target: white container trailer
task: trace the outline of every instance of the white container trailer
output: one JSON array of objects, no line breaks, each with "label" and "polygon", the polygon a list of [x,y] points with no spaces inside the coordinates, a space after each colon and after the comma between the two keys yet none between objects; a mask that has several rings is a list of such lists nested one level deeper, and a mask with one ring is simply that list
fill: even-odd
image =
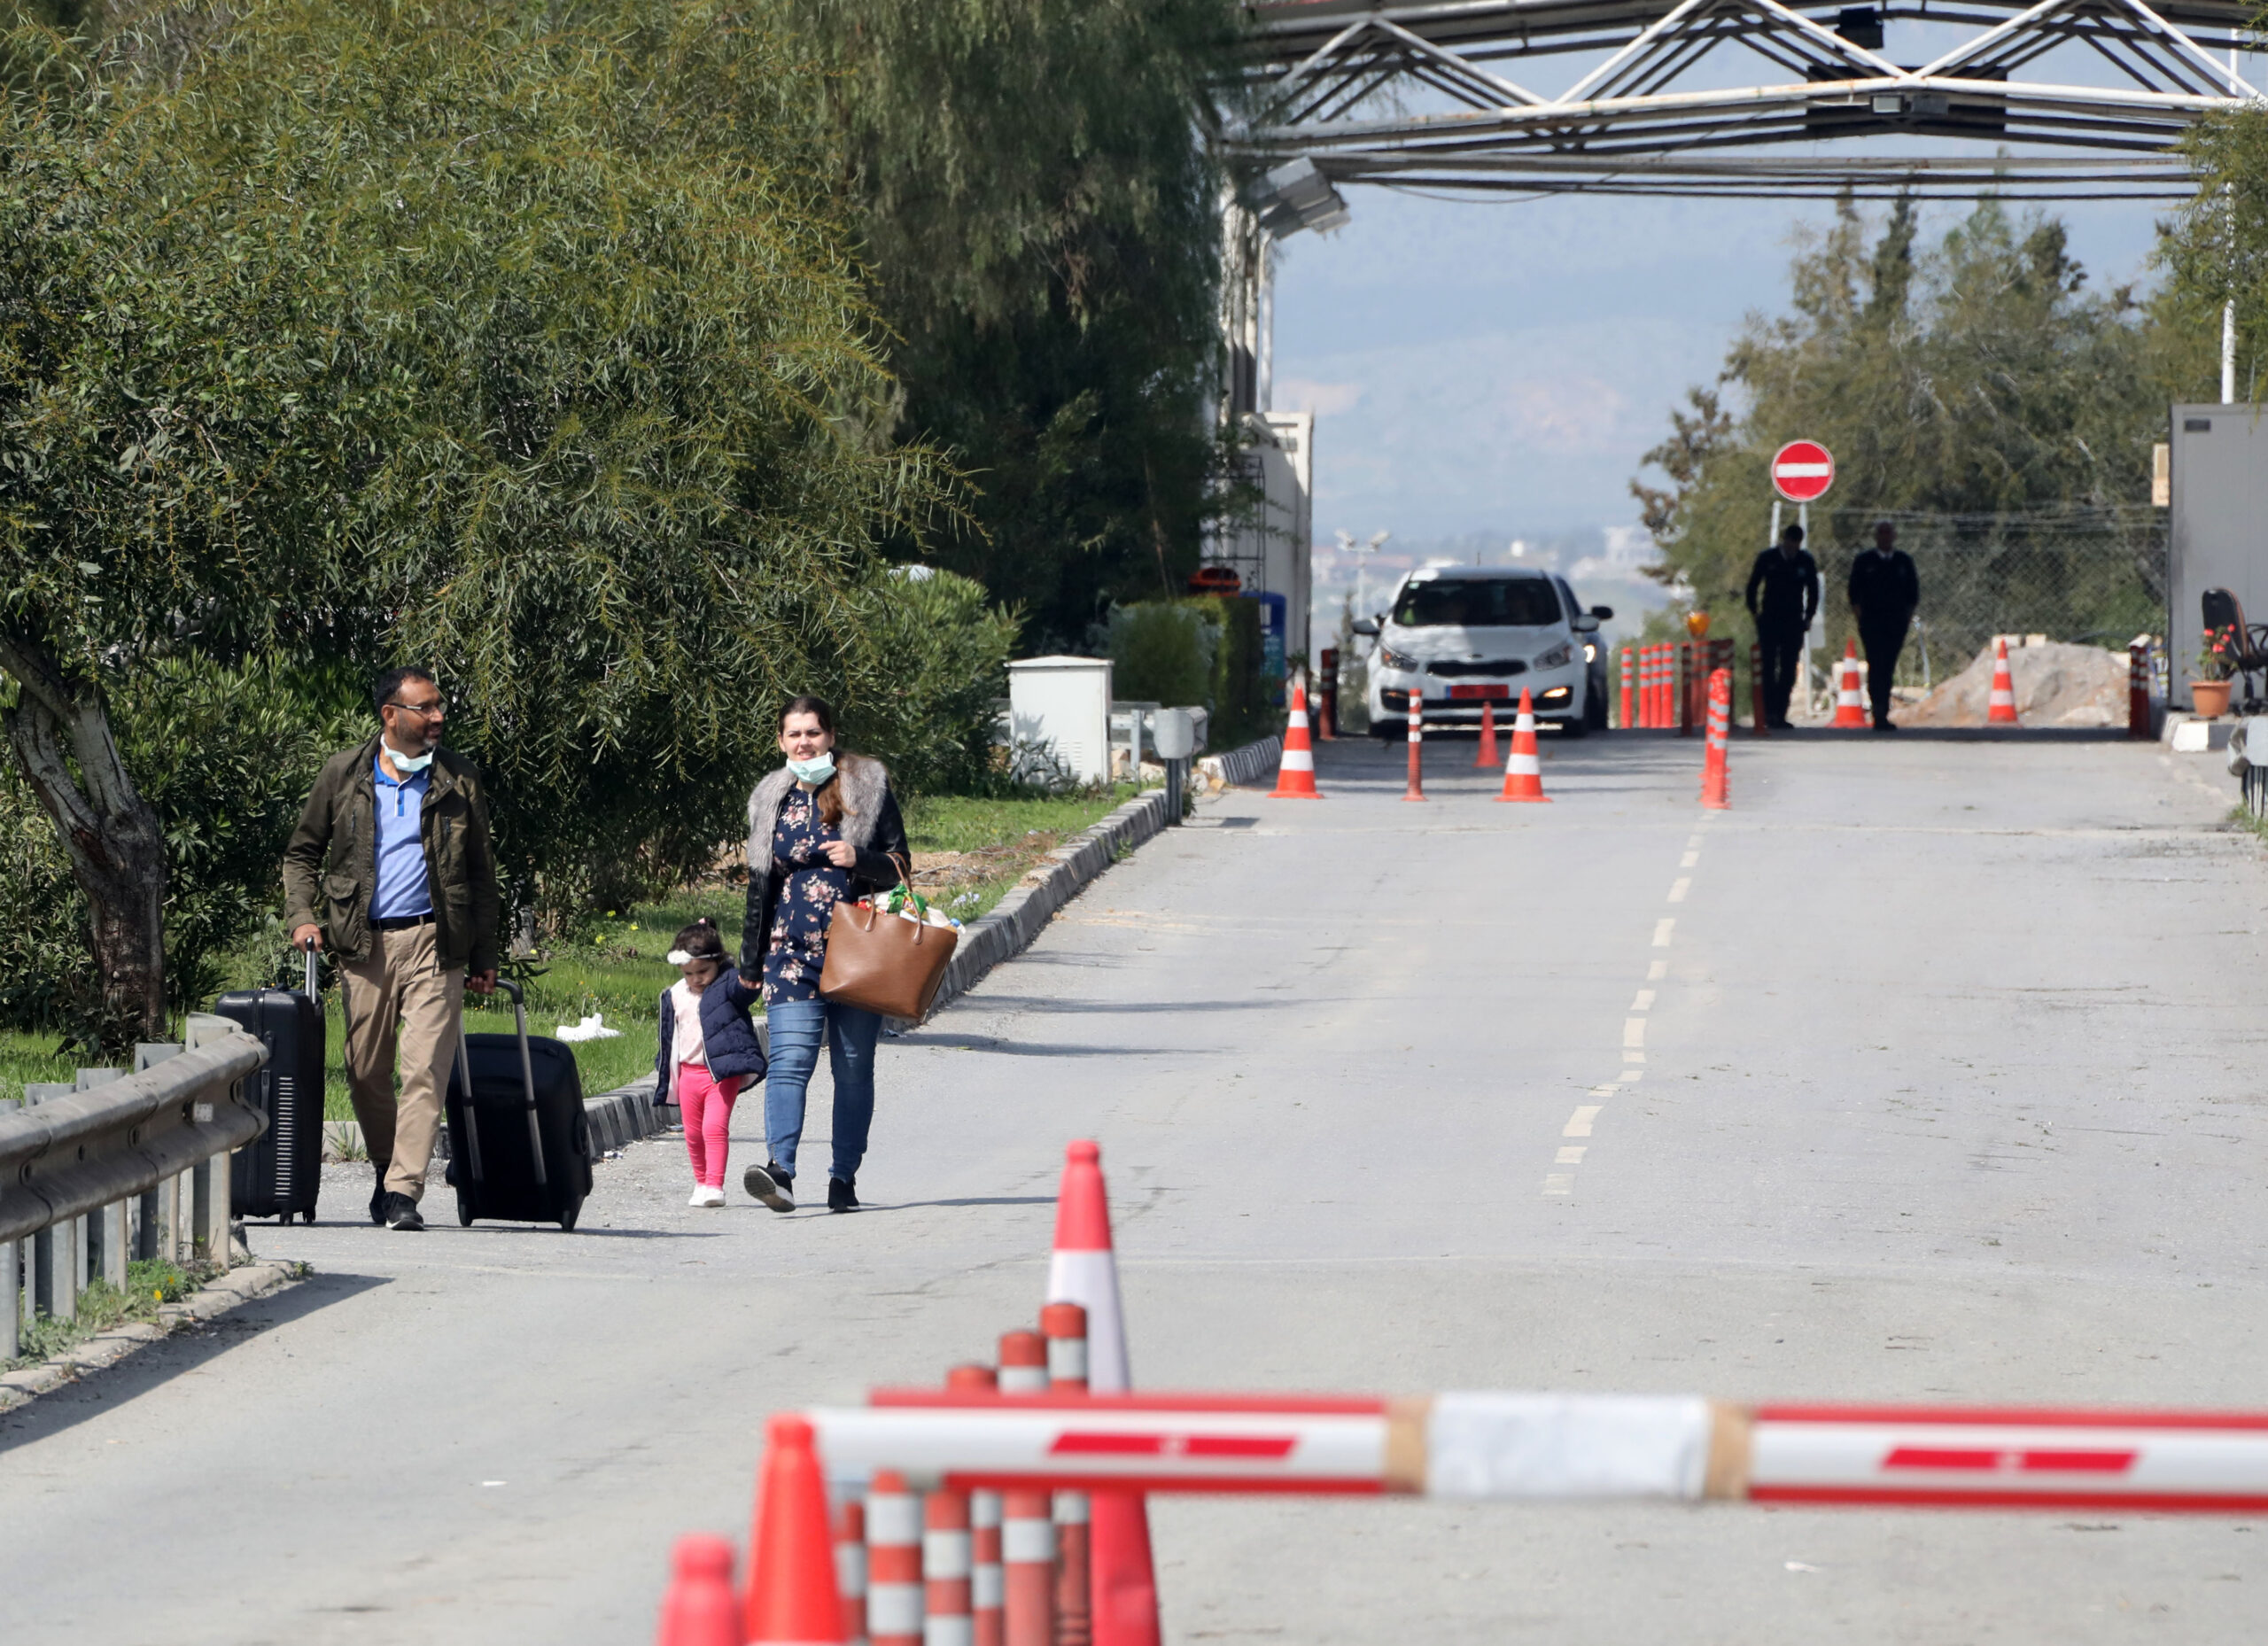
[{"label": "white container trailer", "polygon": [[1047,746],[1069,776],[1083,784],[1107,781],[1111,757],[1110,716],[1113,665],[1109,660],[1055,655],[1009,663],[1011,746]]}]

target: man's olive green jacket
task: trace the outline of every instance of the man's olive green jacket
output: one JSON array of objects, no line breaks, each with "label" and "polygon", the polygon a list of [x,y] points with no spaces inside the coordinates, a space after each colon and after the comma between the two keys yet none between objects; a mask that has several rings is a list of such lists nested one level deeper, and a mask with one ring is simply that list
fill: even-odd
[{"label": "man's olive green jacket", "polygon": [[[380,741],[376,736],[359,749],[334,754],[322,767],[284,856],[286,929],[311,923],[322,927],[328,948],[341,959],[361,960],[370,952],[370,905],[376,884],[376,784],[372,770]],[[498,965],[499,897],[485,791],[477,765],[445,749],[436,750],[421,816],[421,836],[436,922],[437,961],[443,970],[489,971]]]}]

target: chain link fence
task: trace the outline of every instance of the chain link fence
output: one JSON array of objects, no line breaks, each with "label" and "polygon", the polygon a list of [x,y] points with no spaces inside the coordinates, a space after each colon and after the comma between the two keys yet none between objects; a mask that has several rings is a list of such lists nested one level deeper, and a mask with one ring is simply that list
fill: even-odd
[{"label": "chain link fence", "polygon": [[1898,680],[1915,687],[1940,681],[1968,665],[1997,633],[2042,634],[2052,640],[2121,649],[2138,633],[2160,632],[2165,624],[2167,511],[2148,504],[1970,515],[1813,509],[1811,543],[1826,586],[1822,617],[1829,647],[1839,651],[1844,636],[1856,633],[1845,594],[1854,555],[1872,547],[1876,524],[1887,521],[1916,565],[1921,595],[1916,628],[1901,656]]}]

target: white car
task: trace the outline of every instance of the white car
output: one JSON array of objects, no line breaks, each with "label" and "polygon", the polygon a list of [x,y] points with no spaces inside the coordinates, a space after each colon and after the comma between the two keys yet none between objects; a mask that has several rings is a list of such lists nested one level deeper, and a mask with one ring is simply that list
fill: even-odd
[{"label": "white car", "polygon": [[1575,736],[1606,724],[1606,662],[1598,631],[1612,608],[1581,609],[1565,580],[1540,570],[1452,566],[1420,569],[1408,575],[1379,621],[1355,624],[1355,633],[1376,637],[1368,672],[1368,701],[1372,734],[1383,738],[1406,737],[1411,689],[1421,688],[1427,726],[1480,726],[1484,702],[1495,702],[1499,728],[1506,728],[1523,687],[1531,692],[1537,718]]}]

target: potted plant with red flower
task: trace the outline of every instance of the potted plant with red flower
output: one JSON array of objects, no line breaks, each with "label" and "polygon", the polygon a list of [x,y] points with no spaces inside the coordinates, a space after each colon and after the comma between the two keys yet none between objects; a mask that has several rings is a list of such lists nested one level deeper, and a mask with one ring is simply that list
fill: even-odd
[{"label": "potted plant with red flower", "polygon": [[2204,645],[2195,662],[2197,677],[2191,684],[2193,709],[2201,718],[2216,718],[2227,712],[2238,647],[2234,629],[2225,626],[2203,631]]}]

